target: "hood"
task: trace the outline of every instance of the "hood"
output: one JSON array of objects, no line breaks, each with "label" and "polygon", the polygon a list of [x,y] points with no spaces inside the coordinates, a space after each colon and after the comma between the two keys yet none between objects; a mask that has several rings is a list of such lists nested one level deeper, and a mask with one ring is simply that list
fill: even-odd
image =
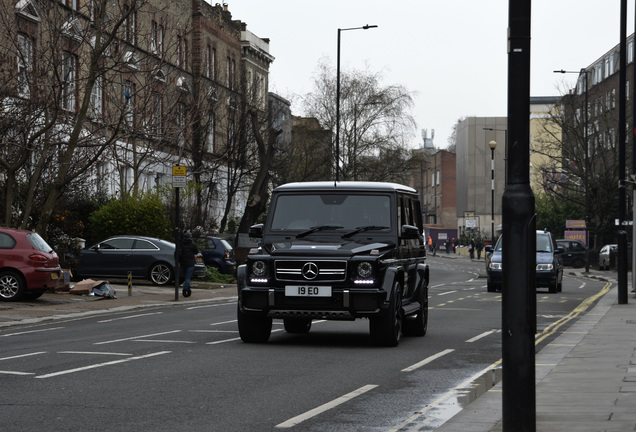
[{"label": "hood", "polygon": [[537,252],[536,257],[536,263],[539,264],[546,264],[553,263],[554,259],[553,255],[552,253],[544,252]]}]

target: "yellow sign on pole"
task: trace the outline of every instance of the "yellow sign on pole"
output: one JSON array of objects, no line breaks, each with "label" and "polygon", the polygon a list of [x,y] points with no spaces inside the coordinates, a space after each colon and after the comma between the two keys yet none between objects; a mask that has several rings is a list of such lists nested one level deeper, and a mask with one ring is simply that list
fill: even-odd
[{"label": "yellow sign on pole", "polygon": [[173,166],[172,169],[172,175],[175,176],[186,176],[187,172],[187,170],[186,166]]},{"label": "yellow sign on pole", "polygon": [[173,166],[172,170],[173,182],[173,187],[178,188],[187,186],[186,176],[187,170],[185,166]]}]

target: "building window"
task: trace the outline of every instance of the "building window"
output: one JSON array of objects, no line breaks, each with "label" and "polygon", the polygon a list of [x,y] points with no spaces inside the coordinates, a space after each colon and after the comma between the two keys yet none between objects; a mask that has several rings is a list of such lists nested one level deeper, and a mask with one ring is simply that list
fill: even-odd
[{"label": "building window", "polygon": [[17,72],[18,86],[17,90],[18,92],[18,96],[29,99],[30,95],[30,85],[29,87],[30,76],[33,69],[33,42],[31,38],[23,34],[18,34]]},{"label": "building window", "polygon": [[151,23],[151,51],[152,53],[161,57],[163,53],[163,26],[159,24],[153,20]]},{"label": "building window", "polygon": [[153,93],[152,99],[153,103],[152,110],[152,116],[151,121],[152,133],[156,135],[161,135],[163,131],[162,122],[162,116],[163,112],[162,107],[162,101],[161,94],[157,93]]},{"label": "building window", "polygon": [[634,60],[634,42],[633,40],[628,43],[627,52],[627,61],[628,63],[632,63]]},{"label": "building window", "polygon": [[101,118],[103,110],[103,98],[102,77],[98,76],[96,79],[91,92],[90,103],[90,111],[93,118]]},{"label": "building window", "polygon": [[435,184],[435,173],[433,172],[431,176],[431,188],[434,188]]},{"label": "building window", "polygon": [[214,48],[212,48],[211,61],[211,78],[212,80],[216,80],[216,57],[217,59],[216,53],[216,49]]},{"label": "building window", "polygon": [[233,149],[234,143],[234,120],[232,119],[228,119],[227,141],[228,147],[229,149]]},{"label": "building window", "polygon": [[231,60],[228,56],[227,58],[226,67],[226,87],[229,88],[230,88],[231,76]]},{"label": "building window", "polygon": [[181,49],[182,51],[181,42],[181,36],[177,36],[177,42],[176,51],[177,49],[176,56],[176,63],[177,67],[181,67]]},{"label": "building window", "polygon": [[62,61],[62,108],[66,110],[73,111],[75,110],[75,103],[76,75],[77,59],[74,54],[64,51]]},{"label": "building window", "polygon": [[210,45],[207,45],[206,48],[204,62],[204,75],[205,77],[210,78],[211,57],[211,49]]},{"label": "building window", "polygon": [[440,172],[441,171],[437,170],[437,178],[436,183],[439,187],[440,181]]},{"label": "building window", "polygon": [[214,153],[217,151],[216,140],[216,117],[214,111],[209,111],[208,128],[208,135],[207,139],[208,145],[208,150],[210,153]]},{"label": "building window", "polygon": [[125,80],[123,84],[122,92],[124,105],[124,118],[125,124],[129,127],[134,127],[134,97],[136,88],[134,83],[129,80]]},{"label": "building window", "polygon": [[132,44],[136,44],[136,10],[130,10],[130,5],[125,5],[124,7],[123,14],[126,16],[122,24],[123,32],[123,39],[128,42]]}]

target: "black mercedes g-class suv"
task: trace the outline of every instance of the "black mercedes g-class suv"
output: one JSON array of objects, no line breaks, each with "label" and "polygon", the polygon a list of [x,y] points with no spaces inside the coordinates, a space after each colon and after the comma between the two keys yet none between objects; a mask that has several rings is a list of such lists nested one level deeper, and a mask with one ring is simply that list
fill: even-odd
[{"label": "black mercedes g-class suv", "polygon": [[240,336],[244,342],[261,343],[269,340],[273,319],[282,319],[286,332],[305,333],[309,331],[313,319],[342,320],[369,319],[371,340],[379,346],[397,346],[402,335],[424,336],[427,330],[429,269],[425,261],[421,211],[417,193],[414,189],[399,184],[366,182],[310,182],[287,184],[274,189],[266,222],[250,228],[250,237],[259,239],[259,247],[251,249],[245,264],[238,267],[238,324]]}]

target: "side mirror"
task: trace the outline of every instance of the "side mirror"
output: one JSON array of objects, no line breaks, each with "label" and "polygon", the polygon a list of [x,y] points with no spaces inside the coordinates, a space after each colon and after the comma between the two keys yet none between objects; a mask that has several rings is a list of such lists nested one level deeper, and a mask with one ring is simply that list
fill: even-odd
[{"label": "side mirror", "polygon": [[493,252],[493,247],[492,245],[489,245],[485,246],[485,251],[489,253],[492,252]]},{"label": "side mirror", "polygon": [[263,224],[256,224],[258,225],[254,225],[249,228],[249,235],[250,239],[258,239],[263,237]]},{"label": "side mirror", "polygon": [[419,229],[417,227],[410,225],[402,225],[401,230],[400,237],[404,239],[419,239],[420,237]]},{"label": "side mirror", "polygon": [[559,246],[559,247],[556,248],[555,253],[557,254],[561,254],[565,252],[565,249],[564,248]]}]

